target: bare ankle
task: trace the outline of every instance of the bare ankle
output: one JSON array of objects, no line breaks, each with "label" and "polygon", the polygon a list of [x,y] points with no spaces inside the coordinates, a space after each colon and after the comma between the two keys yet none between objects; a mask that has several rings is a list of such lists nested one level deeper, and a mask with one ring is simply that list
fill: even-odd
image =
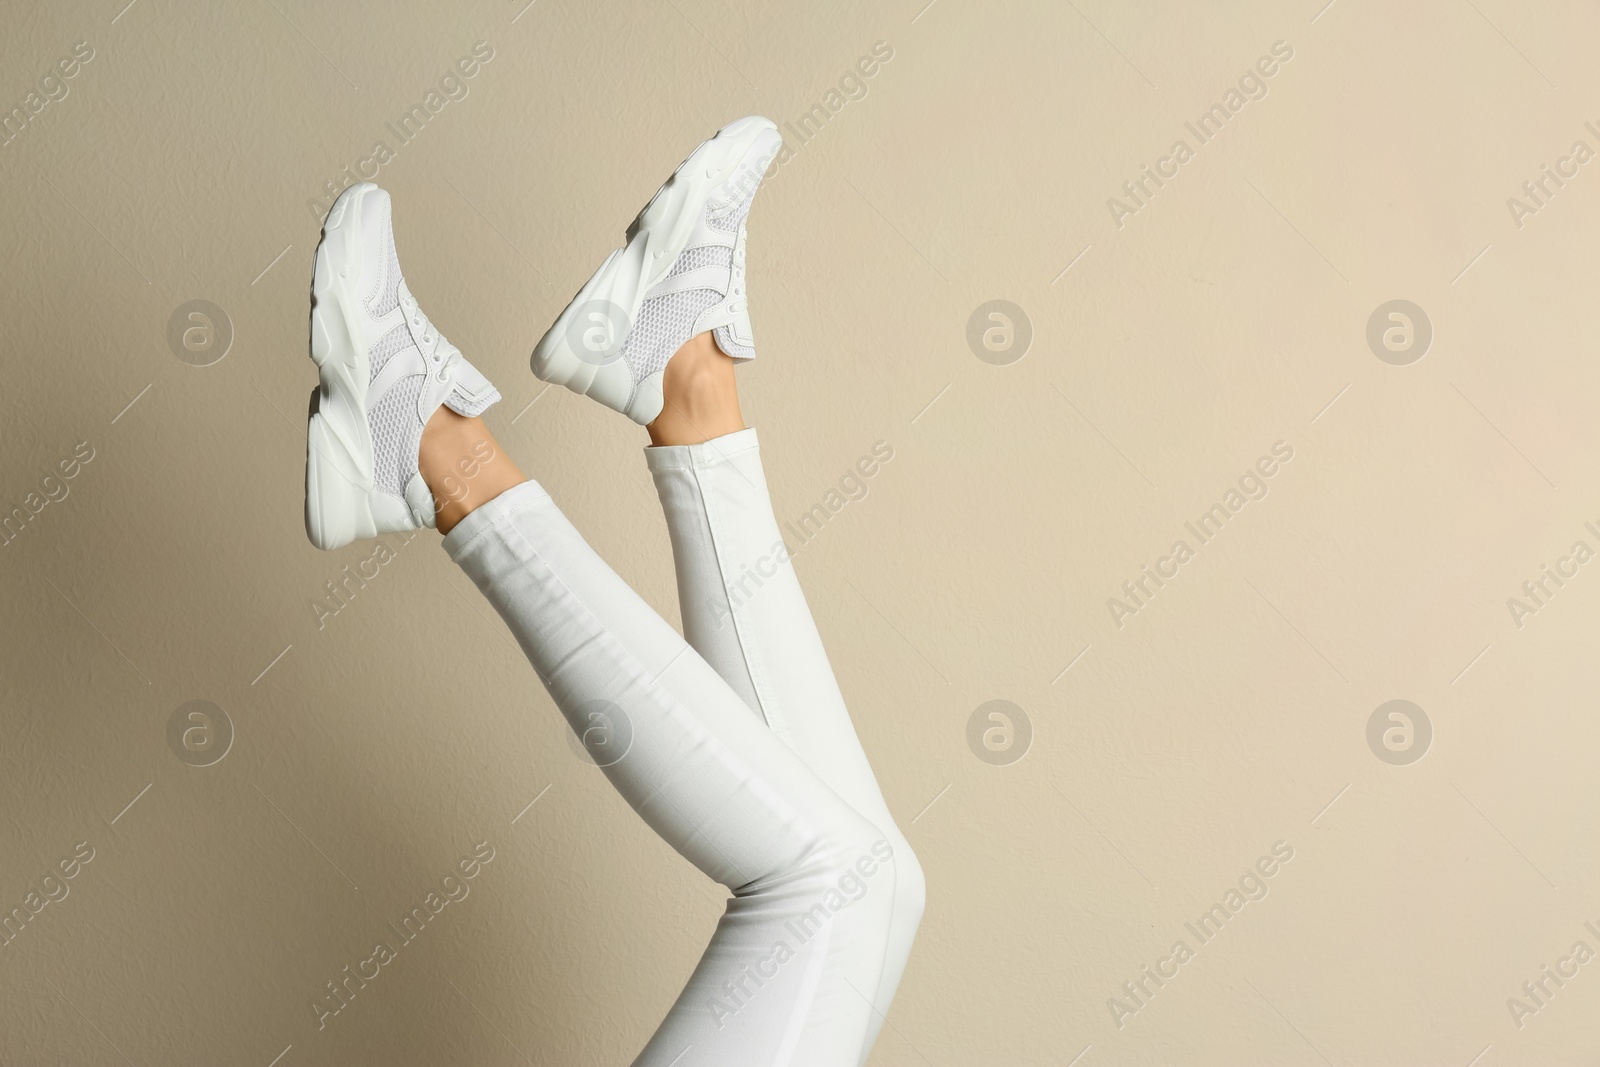
[{"label": "bare ankle", "polygon": [[500,447],[481,419],[464,417],[441,405],[430,418],[423,431],[418,456],[418,469],[433,496],[438,531],[445,533],[469,513],[513,486],[527,479]]},{"label": "bare ankle", "polygon": [[742,429],[744,425],[738,402],[733,360],[717,348],[710,333],[702,333],[687,341],[668,362],[662,382],[664,403],[662,413],[648,426],[652,443],[659,446],[693,444]]}]

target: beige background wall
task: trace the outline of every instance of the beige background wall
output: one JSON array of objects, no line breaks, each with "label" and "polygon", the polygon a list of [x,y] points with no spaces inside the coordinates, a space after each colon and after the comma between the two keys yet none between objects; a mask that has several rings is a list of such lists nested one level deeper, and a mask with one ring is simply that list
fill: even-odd
[{"label": "beige background wall", "polygon": [[[1560,564],[1576,541],[1600,551],[1595,284],[1600,162],[1561,164],[1577,139],[1600,151],[1592,5],[1472,0],[1179,4],[934,1],[744,5],[727,0],[354,5],[97,0],[0,6],[0,106],[18,104],[81,41],[94,55],[0,152],[1,509],[38,510],[0,550],[5,636],[0,657],[0,911],[64,890],[0,949],[0,1064],[625,1064],[666,1009],[709,933],[722,895],[658,842],[585,763],[500,622],[427,536],[320,554],[301,530],[307,296],[320,187],[385,142],[404,267],[429,314],[504,390],[493,428],[602,552],[667,618],[677,618],[667,539],[633,432],[610,414],[527,373],[530,346],[672,166],[724,121],[754,111],[794,123],[881,41],[893,56],[769,181],[750,222],[759,361],[741,373],[783,520],[799,518],[880,440],[894,456],[798,555],[800,572],[886,795],[928,870],[930,910],[875,1064],[1563,1064],[1600,1054],[1600,873],[1594,849],[1599,562]],[[495,858],[321,1030],[311,1002],[482,841]],[[167,741],[174,710],[196,699],[223,709],[235,737],[212,766],[186,766]],[[193,299],[222,308],[234,336],[221,361],[192,367],[168,345],[168,318]],[[1395,366],[1368,347],[1368,317],[1396,298],[1419,305],[1434,335],[1421,360]],[[1022,359],[996,366],[968,347],[968,318],[996,298],[1020,306],[1033,335]],[[494,55],[406,146],[387,130],[481,40]],[[1185,130],[1278,42],[1293,52],[1209,144]],[[1293,454],[1205,545],[1185,530],[1280,441]],[[1433,734],[1384,761],[1366,738],[1376,708],[1398,698],[1422,708]],[[1208,943],[1187,929],[1279,842],[1283,861]],[[1120,627],[1107,601],[1183,539],[1194,555]],[[1182,138],[1194,154],[1120,226],[1107,202]],[[997,698],[1021,708],[1009,751],[968,746],[974,710]],[[1545,564],[1578,571],[1519,626],[1507,603]],[[1578,173],[1519,221],[1506,203],[1548,163]],[[321,626],[314,604],[346,566],[377,574]],[[1534,1012],[1507,1005],[1547,965],[1577,972]],[[1147,966],[1178,971],[1137,1001],[1121,989]],[[84,841],[73,879],[42,881]]]}]

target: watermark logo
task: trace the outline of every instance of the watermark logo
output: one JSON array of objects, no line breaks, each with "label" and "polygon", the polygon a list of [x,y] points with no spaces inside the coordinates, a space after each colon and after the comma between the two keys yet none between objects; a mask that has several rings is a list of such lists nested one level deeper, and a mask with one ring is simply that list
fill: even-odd
[{"label": "watermark logo", "polygon": [[[1568,154],[1557,158],[1554,165],[1541,164],[1538,176],[1521,184],[1521,196],[1507,197],[1506,205],[1516,230],[1523,228],[1526,218],[1536,215],[1571,180],[1579,176],[1581,166],[1595,158],[1596,152],[1585,140],[1577,139],[1572,144]],[[1583,124],[1590,134],[1600,138],[1600,128],[1591,120]]]},{"label": "watermark logo", "polygon": [[973,311],[967,323],[966,334],[969,347],[979,359],[991,365],[1002,366],[1013,364],[1021,359],[1029,349],[1033,336],[1031,320],[1023,309],[1011,301],[996,298],[981,305]]},{"label": "watermark logo", "polygon": [[847,105],[865,98],[870,88],[870,82],[895,55],[892,45],[884,40],[877,40],[868,54],[861,55],[854,65],[846,69],[832,86],[796,120],[783,122],[783,144],[774,157],[764,164],[765,177],[770,179],[802,149],[809,145]]},{"label": "watermark logo", "polygon": [[472,853],[459,859],[455,868],[438,880],[437,888],[430,888],[425,897],[396,921],[388,921],[382,940],[376,941],[370,955],[357,959],[354,969],[347,963],[334,978],[325,981],[323,988],[307,1000],[315,1015],[319,1031],[325,1029],[327,1020],[338,1015],[353,1003],[356,996],[398,959],[402,949],[415,940],[434,923],[449,905],[462,902],[471,894],[472,882],[496,856],[496,850],[486,839],[474,846]]},{"label": "watermark logo", "polygon": [[1219,936],[1223,929],[1249,905],[1264,900],[1270,893],[1269,880],[1295,857],[1294,846],[1281,838],[1273,843],[1269,854],[1264,854],[1242,872],[1238,879],[1193,920],[1184,922],[1184,929],[1195,943],[1191,946],[1186,938],[1175,939],[1166,954],[1158,958],[1154,965],[1143,964],[1135,977],[1122,983],[1120,994],[1107,998],[1107,1008],[1117,1028],[1122,1030],[1128,1018],[1139,1014],[1152,1001],[1163,987],[1179,975],[1183,966],[1195,959],[1200,949]]},{"label": "watermark logo", "polygon": [[1149,606],[1158,591],[1180,574],[1181,568],[1195,557],[1199,549],[1216,537],[1227,523],[1250,502],[1264,499],[1271,489],[1268,483],[1295,455],[1293,446],[1282,439],[1273,444],[1269,454],[1262,455],[1212,505],[1195,519],[1184,524],[1185,529],[1194,539],[1194,545],[1184,538],[1176,539],[1168,553],[1155,559],[1154,566],[1142,564],[1139,576],[1123,582],[1121,596],[1108,597],[1107,608],[1117,629],[1122,629],[1128,619]]},{"label": "watermark logo", "polygon": [[[408,546],[418,535],[414,532],[397,535],[399,540],[393,545],[382,539],[376,539],[369,555],[351,564],[344,564],[338,575],[324,583],[322,599],[307,599],[316,621],[319,632],[325,630],[327,621],[352,605],[360,593],[383,572],[382,568],[397,559],[399,549]],[[444,505],[436,497],[436,510]],[[447,483],[453,480],[453,476],[446,476]]]},{"label": "watermark logo", "polygon": [[[1514,596],[1507,599],[1507,607],[1512,620],[1518,630],[1522,629],[1527,618],[1536,614],[1572,579],[1578,576],[1581,567],[1595,557],[1595,551],[1584,539],[1577,539],[1572,545],[1568,553],[1556,558],[1553,565],[1541,564],[1538,576],[1524,581],[1520,597]],[[1593,522],[1585,522],[1585,530],[1600,539],[1600,528]]]},{"label": "watermark logo", "polygon": [[20,136],[50,104],[65,100],[72,90],[68,82],[81,72],[81,68],[96,57],[95,49],[86,41],[78,41],[72,48],[71,54],[62,57],[31,86],[21,100],[7,108],[0,103],[0,145],[7,145]]},{"label": "watermark logo", "polygon": [[[861,900],[870,890],[875,873],[894,860],[893,849],[886,840],[880,839],[871,844],[809,907],[794,914],[783,923],[783,933],[754,951],[762,953],[736,968],[729,968],[729,978],[710,990],[706,1003],[706,1012],[720,1030],[758,995],[767,982],[777,977],[785,964],[796,958],[818,934],[828,929],[836,914]],[[818,943],[826,949],[827,937]]]},{"label": "watermark logo", "polygon": [[[1580,938],[1573,943],[1567,955],[1557,957],[1553,965],[1541,964],[1537,978],[1522,982],[1521,995],[1507,998],[1506,1004],[1512,1020],[1519,1031],[1524,1027],[1528,1018],[1535,1015],[1555,997],[1568,981],[1578,976],[1581,967],[1596,957],[1596,952],[1587,941]],[[1593,921],[1585,921],[1584,927],[1588,934],[1600,940],[1600,929]]]},{"label": "watermark logo", "polygon": [[168,320],[166,334],[169,347],[180,360],[194,367],[205,367],[215,364],[227,355],[234,336],[233,325],[228,315],[221,307],[207,300],[197,299],[184,303],[174,310]]},{"label": "watermark logo", "polygon": [[71,490],[69,483],[96,455],[93,445],[86,440],[77,443],[71,454],[64,456],[58,461],[54,470],[49,469],[39,480],[39,488],[28,492],[19,504],[0,514],[0,545],[8,545],[25,531],[32,528],[29,524],[52,503],[59,504],[67,498]]},{"label": "watermark logo", "polygon": [[593,699],[580,704],[571,719],[574,731],[568,735],[569,747],[579,759],[586,763],[603,768],[619,762],[629,753],[633,739],[631,720],[624,710],[614,703],[603,699]]},{"label": "watermark logo", "polygon": [[60,859],[55,867],[47,869],[35,885],[30,884],[20,904],[8,907],[0,903],[0,948],[6,947],[51,904],[64,901],[72,889],[67,883],[81,873],[82,869],[95,858],[96,851],[88,841],[81,841],[74,844],[72,854]]},{"label": "watermark logo", "polygon": [[980,705],[969,718],[966,731],[969,748],[983,762],[996,766],[1005,766],[1016,763],[1028,752],[1033,739],[1033,728],[1026,712],[1013,702],[997,698]]},{"label": "watermark logo", "polygon": [[[785,555],[793,555],[819,535],[824,527],[850,504],[865,499],[869,492],[871,479],[895,456],[894,446],[882,439],[874,442],[869,453],[861,455],[811,507],[782,526],[789,548]],[[743,579],[738,583],[743,591]],[[780,558],[779,562],[786,562],[786,558]]]},{"label": "watermark logo", "polygon": [[167,722],[166,737],[170,750],[183,762],[194,767],[209,767],[219,762],[229,753],[234,737],[234,729],[228,714],[216,704],[203,700],[192,700],[181,705],[173,711]]},{"label": "watermark logo", "polygon": [[594,366],[607,366],[621,358],[625,342],[632,328],[631,318],[626,310],[613,302],[602,299],[590,299],[576,306],[568,318],[564,336],[568,349],[582,361]]},{"label": "watermark logo", "polygon": [[1413,702],[1401,698],[1385,702],[1374,711],[1367,721],[1366,734],[1369,747],[1379,759],[1391,765],[1402,766],[1414,763],[1421,759],[1431,746],[1433,731],[1431,721],[1425,711]]},{"label": "watermark logo", "polygon": [[424,129],[433,123],[450,103],[464,100],[470,93],[470,83],[495,56],[495,49],[485,41],[479,40],[472,45],[470,54],[461,56],[423,95],[396,119],[385,124],[383,137],[375,141],[369,154],[344,167],[336,176],[323,182],[321,195],[307,200],[304,204],[313,218],[321,223],[341,192],[360,181],[376,181],[382,168],[395,160],[399,151],[418,137]]},{"label": "watermark logo", "polygon": [[1392,365],[1402,366],[1412,364],[1423,358],[1430,346],[1433,336],[1431,321],[1425,311],[1412,301],[1396,298],[1382,304],[1373,311],[1367,323],[1366,337],[1369,347],[1379,359]]},{"label": "watermark logo", "polygon": [[1126,221],[1149,205],[1159,190],[1178,176],[1182,168],[1197,155],[1199,149],[1222,134],[1230,122],[1242,112],[1248,104],[1265,99],[1269,93],[1269,82],[1295,55],[1293,47],[1283,39],[1273,42],[1269,54],[1259,56],[1220,97],[1191,121],[1183,123],[1186,135],[1176,138],[1166,154],[1157,158],[1154,166],[1143,164],[1135,177],[1123,183],[1120,196],[1113,195],[1106,200],[1108,214],[1118,230],[1124,228]]}]

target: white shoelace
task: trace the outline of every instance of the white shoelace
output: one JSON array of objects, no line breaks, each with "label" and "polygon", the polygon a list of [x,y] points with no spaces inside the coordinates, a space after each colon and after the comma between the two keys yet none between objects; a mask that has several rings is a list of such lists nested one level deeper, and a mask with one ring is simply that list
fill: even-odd
[{"label": "white shoelace", "polygon": [[438,365],[437,376],[440,383],[448,380],[461,356],[460,351],[441,336],[413,297],[403,290],[399,297],[413,331],[419,336],[425,358]]}]

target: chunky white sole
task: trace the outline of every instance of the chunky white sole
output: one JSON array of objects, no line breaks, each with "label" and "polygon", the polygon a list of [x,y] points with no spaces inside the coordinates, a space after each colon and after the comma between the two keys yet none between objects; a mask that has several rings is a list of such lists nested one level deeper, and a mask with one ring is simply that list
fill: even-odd
[{"label": "chunky white sole", "polygon": [[770,157],[782,141],[774,123],[762,117],[747,117],[731,123],[699,146],[674,172],[627,229],[625,246],[613,252],[570,302],[536,346],[531,357],[532,372],[541,379],[591,397],[623,413],[642,425],[655,420],[663,406],[661,371],[634,385],[631,372],[619,353],[604,361],[574,350],[570,338],[592,324],[603,329],[608,310],[630,325],[636,321],[645,294],[670,273],[695,227],[708,194],[732,176],[748,159]]},{"label": "chunky white sole", "polygon": [[320,549],[333,549],[379,532],[373,508],[373,452],[366,407],[369,380],[368,347],[360,325],[360,293],[363,207],[371,196],[387,199],[388,194],[371,183],[360,183],[342,192],[329,211],[315,258],[310,325],[310,357],[319,369],[320,387],[314,395],[308,426],[305,521],[309,539]]}]

